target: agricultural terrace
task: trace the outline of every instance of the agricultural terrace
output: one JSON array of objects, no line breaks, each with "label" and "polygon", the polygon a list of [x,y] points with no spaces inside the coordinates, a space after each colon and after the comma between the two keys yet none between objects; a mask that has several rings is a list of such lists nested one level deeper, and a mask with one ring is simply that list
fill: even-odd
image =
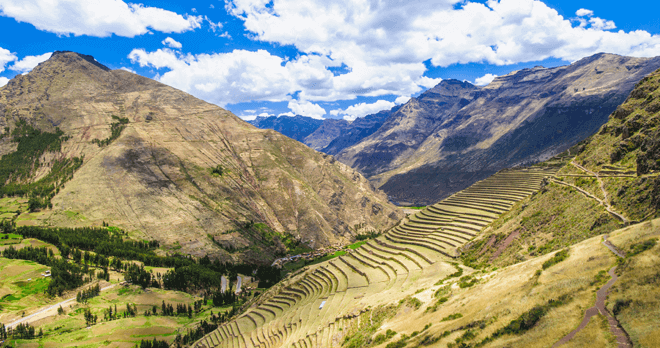
[{"label": "agricultural terrace", "polygon": [[[460,254],[460,248],[476,236],[489,224],[511,208],[513,204],[539,189],[545,177],[554,174],[555,169],[535,167],[502,171],[438,203],[420,210],[397,226],[377,238],[368,240],[346,254],[327,261],[309,266],[291,275],[260,297],[255,305],[236,319],[222,324],[219,328],[196,343],[195,347],[326,347],[341,346],[358,325],[363,314],[369,313],[368,321],[374,323],[374,313],[396,312],[398,306],[420,307],[421,303],[414,297],[419,291],[437,286],[438,279],[460,278],[461,289],[478,283],[478,278],[471,275],[471,270],[453,265],[452,260]],[[380,339],[386,340],[392,337],[384,333]]]}]

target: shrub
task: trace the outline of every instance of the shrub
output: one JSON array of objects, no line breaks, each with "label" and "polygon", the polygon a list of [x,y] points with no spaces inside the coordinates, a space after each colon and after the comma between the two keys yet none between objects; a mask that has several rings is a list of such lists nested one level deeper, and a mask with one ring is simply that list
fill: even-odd
[{"label": "shrub", "polygon": [[569,254],[568,251],[570,250],[566,249],[563,249],[555,254],[554,257],[545,262],[542,266],[543,270],[544,270],[568,258]]},{"label": "shrub", "polygon": [[643,242],[632,244],[630,248],[630,252],[628,256],[634,256],[639,254],[654,247],[656,245],[657,241],[656,239],[650,239]]}]

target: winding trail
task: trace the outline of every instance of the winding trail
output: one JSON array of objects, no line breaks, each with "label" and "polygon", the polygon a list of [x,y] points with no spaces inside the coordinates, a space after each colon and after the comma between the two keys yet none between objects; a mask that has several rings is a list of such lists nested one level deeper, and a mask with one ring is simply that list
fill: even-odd
[{"label": "winding trail", "polygon": [[[76,298],[71,298],[66,300],[65,300],[50,306],[48,306],[32,314],[22,318],[16,320],[6,325],[6,329],[12,329],[19,324],[28,321],[33,318],[37,317],[40,315],[57,308],[68,303],[76,300]],[[101,292],[113,288],[118,284],[114,284],[100,289]],[[42,319],[50,315],[46,315],[46,316],[37,318]]]},{"label": "winding trail", "polygon": [[551,181],[558,184],[571,187],[575,189],[579,192],[588,197],[598,202],[602,206],[606,209],[606,211],[625,224],[629,224],[631,221],[621,214],[612,209],[612,207],[604,202],[599,198],[595,196],[589,192],[575,185],[561,180],[555,177],[550,177]]},{"label": "winding trail", "polygon": [[622,222],[627,223],[631,222],[627,218],[620,214],[614,211],[609,201],[609,197],[604,184],[598,173],[592,171],[574,162],[574,160],[571,160],[571,165],[593,176],[597,179],[604,198],[602,201],[594,196],[600,203],[602,205],[612,214],[618,217]]},{"label": "winding trail", "polygon": [[[608,272],[611,278],[608,282],[597,291],[596,298],[596,302],[594,306],[586,310],[583,320],[578,327],[553,345],[552,348],[558,347],[568,342],[578,333],[587,326],[592,317],[599,314],[604,315],[607,319],[611,331],[615,336],[619,348],[624,348],[633,347],[632,343],[626,333],[620,325],[617,319],[608,312],[605,306],[605,302],[610,288],[618,279],[618,277],[615,273],[617,266],[613,266]],[[612,245],[611,243],[607,241],[607,236],[604,236],[604,240],[602,244],[619,257],[625,257],[625,254]]]}]

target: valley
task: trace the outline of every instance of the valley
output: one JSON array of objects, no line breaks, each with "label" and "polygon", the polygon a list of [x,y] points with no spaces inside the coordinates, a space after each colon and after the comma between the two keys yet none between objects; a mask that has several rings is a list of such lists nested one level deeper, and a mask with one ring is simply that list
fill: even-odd
[{"label": "valley", "polygon": [[[635,85],[627,98],[615,95],[588,123],[589,127],[574,131],[563,144],[545,145],[535,161],[512,155],[506,163],[484,149],[486,171],[459,175],[444,196],[426,181],[408,180],[407,189],[441,197],[420,207],[396,207],[357,170],[272,130],[258,130],[225,110],[158,83],[123,71],[109,70],[88,56],[62,51],[0,90],[5,131],[0,141],[4,198],[0,202],[0,341],[11,347],[330,347],[577,347],[589,344],[605,347],[654,347],[658,341],[658,274],[660,226],[660,153],[657,140],[660,70],[648,75],[635,84],[615,68],[611,84]],[[337,133],[321,121],[301,131],[303,140],[317,132],[316,144],[325,148],[359,138],[373,141],[393,117],[402,119],[420,100],[415,100],[382,115],[383,126],[373,117]],[[462,100],[479,90],[471,84],[448,81],[418,99],[434,99],[448,121],[470,104]],[[581,63],[586,71],[602,59],[630,61],[620,57],[598,56]],[[498,82],[520,79],[516,72]],[[524,74],[547,74],[542,68]],[[450,108],[438,100],[455,101]]]}]

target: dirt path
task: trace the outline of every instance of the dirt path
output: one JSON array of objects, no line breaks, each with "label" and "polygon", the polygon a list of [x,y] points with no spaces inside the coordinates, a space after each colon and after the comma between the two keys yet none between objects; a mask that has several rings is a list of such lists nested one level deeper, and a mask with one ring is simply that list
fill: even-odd
[{"label": "dirt path", "polygon": [[627,224],[631,221],[621,214],[613,210],[611,206],[607,204],[600,199],[589,192],[573,184],[565,182],[556,178],[551,177],[550,180],[555,183],[571,187],[575,189],[579,192],[591,199],[595,200],[609,212],[612,215],[618,219],[622,222]]},{"label": "dirt path", "polygon": [[575,167],[589,174],[594,176],[598,182],[604,198],[603,200],[599,200],[603,206],[605,206],[608,211],[609,212],[620,217],[621,220],[625,223],[629,223],[629,220],[621,214],[615,212],[611,205],[609,201],[609,197],[604,184],[598,173],[592,171],[576,163],[575,163],[573,159],[570,163]]},{"label": "dirt path", "polygon": [[[44,318],[57,314],[57,308],[64,305],[76,300],[76,298],[71,298],[49,306],[45,307],[34,313],[25,317],[16,320],[6,325],[6,329],[11,329],[21,323],[26,322],[43,319]],[[112,288],[118,284],[114,284],[103,288],[99,291],[105,291]]]},{"label": "dirt path", "polygon": [[[610,330],[615,337],[619,348],[627,348],[633,346],[627,334],[622,328],[615,317],[608,312],[605,306],[605,303],[610,287],[619,279],[615,272],[617,267],[613,266],[607,273],[612,277],[606,284],[597,291],[596,298],[596,302],[594,306],[586,310],[583,320],[578,327],[553,345],[553,348],[558,347],[568,342],[579,332],[586,327],[593,316],[600,314],[604,315],[607,319],[609,324]],[[610,243],[607,240],[607,236],[604,236],[604,240],[602,243],[611,251],[619,257],[625,257],[625,255]]]}]

